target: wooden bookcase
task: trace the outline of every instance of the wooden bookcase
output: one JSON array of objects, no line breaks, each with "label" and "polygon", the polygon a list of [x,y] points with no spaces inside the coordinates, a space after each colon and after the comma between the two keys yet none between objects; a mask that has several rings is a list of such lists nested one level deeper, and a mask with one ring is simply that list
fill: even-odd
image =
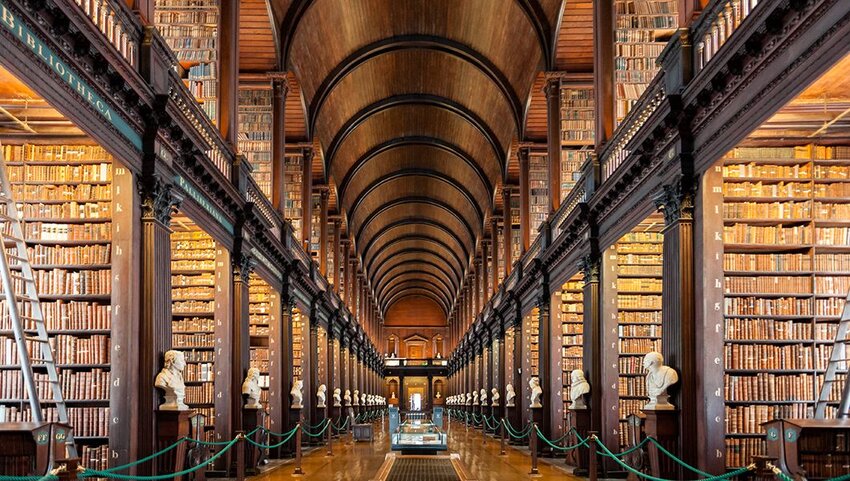
[{"label": "wooden bookcase", "polygon": [[529,156],[529,184],[530,242],[533,243],[538,235],[538,230],[541,224],[548,218],[549,210],[549,194],[548,181],[549,177],[548,166],[548,157],[545,153],[539,152],[532,152]]},{"label": "wooden bookcase", "polygon": [[211,440],[214,416],[215,353],[215,308],[216,286],[215,280],[216,258],[216,241],[187,218],[176,217],[172,227],[171,241],[172,259],[171,263],[172,307],[172,348],[183,352],[187,363],[184,375],[186,387],[186,403],[197,412],[206,416],[208,432],[207,437]]},{"label": "wooden bookcase", "polygon": [[272,128],[273,124],[272,115],[272,90],[267,88],[240,88],[239,93],[238,118],[239,122],[238,149],[246,157],[249,164],[253,169],[251,174],[263,193],[270,199],[272,198]]},{"label": "wooden bookcase", "polygon": [[512,263],[515,263],[520,257],[522,250],[522,246],[520,214],[520,200],[518,195],[511,195],[510,208],[510,214],[511,230],[510,234],[511,250],[511,257]]},{"label": "wooden bookcase", "polygon": [[267,410],[269,401],[269,387],[270,371],[269,367],[270,355],[270,350],[269,338],[272,320],[272,287],[256,274],[252,274],[249,280],[249,325],[250,347],[250,367],[260,369],[261,402]]},{"label": "wooden bookcase", "polygon": [[645,373],[642,363],[644,355],[651,351],[661,351],[662,292],[663,220],[658,214],[653,214],[620,239],[615,245],[617,260],[616,281],[619,376],[618,380],[619,426],[620,448],[628,446],[626,419],[628,415],[638,413],[648,400],[645,387]]},{"label": "wooden bookcase", "polygon": [[584,284],[582,274],[576,274],[562,286],[559,294],[560,300],[558,314],[560,322],[561,352],[562,392],[564,419],[568,416],[570,404],[571,372],[576,369],[583,369],[583,288]]},{"label": "wooden bookcase", "polygon": [[[850,285],[850,240],[847,236],[850,216],[850,148],[780,144],[774,147],[738,147],[722,159],[725,293],[725,381],[727,466],[740,466],[765,449],[763,423],[776,418],[811,418],[829,358],[839,319]],[[833,405],[828,408],[827,417],[834,417]],[[833,389],[836,404],[840,390]]]},{"label": "wooden bookcase", "polygon": [[303,159],[301,155],[286,155],[284,160],[285,202],[285,209],[284,216],[291,224],[293,228],[293,234],[295,239],[301,239],[301,234],[303,223],[302,189],[303,173],[302,163]]},{"label": "wooden bookcase", "polygon": [[334,286],[334,271],[336,267],[335,263],[336,253],[334,249],[334,221],[329,221],[326,227],[327,229],[326,253],[327,257],[326,261],[327,263],[326,278],[330,286]]},{"label": "wooden bookcase", "polygon": [[[112,281],[111,276],[114,226],[112,221],[113,179],[113,158],[98,145],[39,144],[3,145],[3,152],[13,193],[23,217],[22,224],[48,331],[52,344],[69,416],[84,465],[98,469],[108,467],[112,323]],[[28,422],[32,420],[24,386],[10,320],[2,315],[0,326],[0,422]],[[33,364],[41,399],[50,399],[46,371]],[[56,409],[49,407],[43,411],[47,421],[58,420]],[[6,312],[5,299],[0,304],[0,309]],[[34,343],[28,343],[31,355],[34,351]],[[33,329],[35,325],[25,323],[24,327]]]},{"label": "wooden bookcase", "polygon": [[616,93],[615,116],[617,123],[622,121],[653,79],[660,68],[655,64],[673,30],[678,27],[677,1],[672,0],[615,0],[615,83]]},{"label": "wooden bookcase", "polygon": [[561,142],[562,146],[561,167],[561,193],[562,201],[569,194],[581,176],[581,168],[595,143],[595,127],[594,92],[592,88],[575,86],[568,84],[562,84],[561,91]]},{"label": "wooden bookcase", "polygon": [[315,192],[311,194],[311,221],[310,225],[311,229],[310,236],[310,254],[315,262],[319,264],[320,245],[321,233],[321,202],[319,193]]},{"label": "wooden bookcase", "polygon": [[787,474],[797,479],[816,480],[834,479],[850,474],[850,420],[844,419],[817,420],[813,419],[787,419],[768,421],[762,425],[767,435],[767,455],[771,458],[775,459],[774,463]]},{"label": "wooden bookcase", "polygon": [[213,122],[217,123],[218,62],[220,7],[218,0],[155,0],[154,21],[162,36],[179,61],[184,74],[184,82],[198,101],[201,107]]},{"label": "wooden bookcase", "polygon": [[[523,414],[525,422],[532,419],[532,410],[529,408],[531,391],[528,383],[531,378],[540,376],[540,371],[539,326],[539,311],[536,307],[523,317],[522,324],[523,348],[522,357],[522,378],[523,384],[520,389],[516,389],[517,394],[523,393],[524,399],[521,404],[527,408]],[[542,378],[541,383],[546,382]],[[519,399],[516,404],[519,405]]]},{"label": "wooden bookcase", "polygon": [[[304,336],[307,334],[304,329],[304,322],[303,315],[299,309],[295,307],[292,312],[291,318],[292,326],[293,375],[293,379],[304,379],[304,348],[306,340]],[[305,388],[309,387],[305,385]]]}]

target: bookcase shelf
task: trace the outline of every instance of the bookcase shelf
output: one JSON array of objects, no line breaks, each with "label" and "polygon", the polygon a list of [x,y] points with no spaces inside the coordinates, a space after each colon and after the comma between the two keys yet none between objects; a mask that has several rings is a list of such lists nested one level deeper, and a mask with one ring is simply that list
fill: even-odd
[{"label": "bookcase shelf", "polygon": [[561,143],[562,147],[561,162],[561,200],[565,199],[581,176],[581,168],[595,143],[595,116],[594,93],[593,88],[575,86],[568,83],[562,83],[561,90]]},{"label": "bookcase shelf", "polygon": [[[54,144],[45,136],[46,142],[37,144],[2,145],[14,196],[23,214],[22,223],[49,336],[53,345],[63,393],[85,465],[96,469],[106,467],[108,457],[111,359],[112,248],[112,157],[100,146]],[[0,422],[30,421],[31,417],[10,322],[6,319],[0,322]],[[45,383],[37,383],[38,389],[46,390],[40,397],[47,400],[44,415],[49,420],[57,418]],[[46,379],[46,366],[35,364],[33,370],[37,379]],[[34,325],[24,324],[27,331],[34,332]]]},{"label": "bookcase shelf", "polygon": [[269,327],[272,321],[272,304],[271,300],[272,292],[271,286],[257,275],[253,273],[249,280],[249,317],[250,351],[250,367],[259,369],[260,373],[261,401],[264,407],[268,409],[269,397],[269,362],[270,358],[269,341]]},{"label": "bookcase shelf", "polygon": [[240,152],[245,155],[249,164],[252,168],[252,175],[262,192],[270,199],[272,198],[272,132],[273,127],[272,110],[272,91],[268,88],[239,88],[239,128],[238,147]]},{"label": "bookcase shelf", "polygon": [[[850,283],[847,279],[850,257],[844,228],[850,220],[850,211],[842,207],[846,199],[822,196],[833,184],[840,193],[850,167],[831,159],[849,154],[850,148],[799,145],[788,147],[739,147],[731,151],[719,163],[723,171],[724,250],[726,349],[725,371],[726,377],[727,466],[732,467],[746,464],[752,455],[763,453],[765,448],[761,423],[780,417],[810,417],[831,350],[830,346]],[[768,381],[775,391],[768,392],[761,385]],[[747,242],[740,242],[743,233],[750,237]],[[827,415],[834,415],[833,405]]]},{"label": "bookcase shelf", "polygon": [[284,216],[291,224],[293,228],[293,234],[296,239],[301,239],[301,233],[303,222],[302,195],[303,169],[302,167],[303,157],[299,155],[286,155],[285,158],[284,174],[285,178],[285,209]]},{"label": "bookcase shelf", "polygon": [[562,285],[559,296],[560,302],[558,313],[561,324],[561,330],[560,335],[561,347],[562,395],[564,411],[564,420],[568,419],[568,408],[570,404],[571,372],[576,369],[583,370],[583,279],[581,273],[575,275]]},{"label": "bookcase shelf", "polygon": [[535,152],[531,152],[529,156],[529,209],[530,217],[529,221],[530,229],[530,243],[534,242],[538,234],[538,230],[540,226],[547,218],[549,213],[548,158],[547,153]]},{"label": "bookcase shelf", "polygon": [[305,332],[303,315],[299,309],[295,307],[292,312],[291,318],[292,322],[292,340],[293,362],[293,379],[304,379],[303,372],[303,368],[305,364],[304,359]]}]

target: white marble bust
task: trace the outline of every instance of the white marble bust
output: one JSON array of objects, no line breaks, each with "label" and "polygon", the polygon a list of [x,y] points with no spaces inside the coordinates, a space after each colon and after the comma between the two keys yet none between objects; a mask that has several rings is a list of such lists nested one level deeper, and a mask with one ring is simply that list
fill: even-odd
[{"label": "white marble bust", "polygon": [[472,393],[467,393],[466,396],[466,405],[472,405],[473,398]]},{"label": "white marble bust", "polygon": [[672,367],[665,366],[662,354],[655,351],[646,354],[643,361],[643,367],[647,370],[646,381],[646,390],[650,401],[642,409],[651,410],[671,410],[675,408],[669,401],[669,396],[666,391],[668,387],[678,382],[678,374]]},{"label": "white marble bust", "polygon": [[570,396],[571,402],[570,409],[579,410],[587,409],[587,407],[584,396],[590,392],[590,386],[584,375],[583,370],[576,369],[571,372],[571,379]]},{"label": "white marble bust", "polygon": [[512,385],[513,384],[506,384],[506,407],[515,407],[515,400],[516,394]]},{"label": "white marble bust", "polygon": [[478,406],[479,404],[479,395],[478,391],[473,391],[472,396],[472,405],[474,406]]},{"label": "white marble bust", "polygon": [[291,409],[299,410],[303,408],[303,395],[302,391],[303,387],[303,381],[296,378],[293,382],[292,388],[290,394],[292,400],[291,405]]},{"label": "white marble bust", "polygon": [[535,376],[529,380],[529,386],[531,389],[530,399],[531,403],[530,408],[542,408],[542,396],[543,392],[539,382],[539,378]]},{"label": "white marble bust", "polygon": [[391,399],[396,399],[396,395],[394,391],[392,391],[391,394]]},{"label": "white marble bust", "polygon": [[493,407],[499,406],[500,395],[497,388],[495,388],[495,387],[491,389],[491,406],[495,406]]},{"label": "white marble bust", "polygon": [[339,388],[335,388],[333,392],[333,407],[340,407],[341,405],[341,389]]},{"label": "white marble bust", "polygon": [[262,409],[262,405],[260,403],[261,389],[259,385],[260,370],[256,368],[250,368],[242,385],[242,393],[246,398],[246,403],[244,406],[245,409]]},{"label": "white marble bust", "polygon": [[353,392],[353,405],[355,406],[359,406],[360,400],[359,390],[357,389],[356,388]]},{"label": "white marble bust", "polygon": [[317,403],[316,408],[326,408],[326,396],[327,388],[325,384],[321,384],[317,391]]},{"label": "white marble bust", "polygon": [[165,402],[159,406],[159,410],[170,411],[180,411],[187,410],[190,408],[184,403],[185,395],[185,387],[183,375],[183,371],[186,365],[184,355],[182,352],[175,350],[168,350],[164,356],[164,366],[155,379],[155,386],[163,391]]},{"label": "white marble bust", "polygon": [[482,406],[486,406],[487,402],[487,393],[486,389],[482,388],[481,390],[480,388],[479,398],[481,407]]},{"label": "white marble bust", "polygon": [[351,391],[348,389],[346,389],[343,397],[345,405],[346,406],[351,406],[352,404]]},{"label": "white marble bust", "polygon": [[367,394],[363,393],[361,395],[361,405],[365,406],[366,404],[366,395]]}]

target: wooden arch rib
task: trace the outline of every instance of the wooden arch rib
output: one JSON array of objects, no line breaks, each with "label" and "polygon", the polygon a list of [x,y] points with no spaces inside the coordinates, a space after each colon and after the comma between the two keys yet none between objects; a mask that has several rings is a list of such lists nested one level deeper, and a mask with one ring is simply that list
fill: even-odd
[{"label": "wooden arch rib", "polygon": [[[371,194],[376,192],[383,187],[395,181],[409,177],[420,177],[435,180],[443,183],[447,186],[459,192],[473,210],[477,216],[477,221],[476,226],[482,224],[484,220],[484,212],[479,204],[479,200],[475,198],[472,194],[460,181],[441,172],[435,170],[416,168],[408,168],[390,172],[378,178],[361,191],[348,208],[348,214],[350,219],[355,219],[358,209],[365,199]],[[486,198],[485,202],[491,201],[491,198]],[[488,208],[493,206],[488,203]]]},{"label": "wooden arch rib", "polygon": [[437,282],[442,288],[447,300],[450,302],[452,298],[452,292],[451,287],[444,278],[447,274],[437,268],[432,267],[428,264],[423,263],[417,266],[410,266],[405,270],[405,266],[401,266],[393,271],[398,271],[394,276],[385,279],[385,281],[376,291],[376,296],[379,301],[385,297],[384,294],[395,285],[406,279],[417,278],[427,278],[437,280]]},{"label": "wooden arch rib", "polygon": [[[366,228],[379,217],[394,207],[405,206],[412,204],[419,204],[432,207],[448,215],[462,226],[467,236],[468,242],[464,243],[470,252],[476,237],[475,230],[465,217],[453,207],[442,201],[426,196],[406,196],[385,203],[377,208],[366,217],[358,226],[355,235],[358,245],[363,245],[363,240],[360,236]],[[434,218],[429,219],[438,224],[442,223],[443,219],[438,216]]]},{"label": "wooden arch rib", "polygon": [[[513,0],[521,8],[537,37],[537,43],[543,55],[548,70],[548,66],[551,62],[554,38],[553,34],[554,28],[547,19],[540,3],[534,0]],[[314,0],[293,0],[283,16],[279,21],[282,34],[281,47],[281,65],[288,69],[290,62],[290,53],[294,38],[305,14],[314,3]],[[281,11],[276,6],[281,4],[283,0],[270,0],[272,4],[272,11]]]},{"label": "wooden arch rib", "polygon": [[[380,253],[383,247],[387,247],[396,242],[403,242],[406,238],[419,237],[426,237],[432,239],[440,239],[441,243],[448,246],[448,240],[453,241],[458,249],[451,252],[461,252],[462,256],[455,255],[460,265],[464,265],[463,259],[469,259],[469,251],[459,236],[445,225],[430,218],[413,216],[389,223],[381,227],[366,243],[362,251],[362,255],[365,262],[370,263],[379,255],[375,254],[370,260],[370,253],[376,248],[374,252]],[[422,229],[426,230],[429,234],[401,234],[382,244],[377,244],[383,236],[388,236],[397,230]]]},{"label": "wooden arch rib", "polygon": [[[403,289],[397,290],[393,295],[389,296],[385,304],[387,304],[381,308],[382,312],[387,312],[390,306],[401,299],[409,296],[422,295],[438,303],[445,316],[448,317],[449,309],[443,301],[441,297],[428,288],[424,287],[408,282]],[[379,302],[379,307],[382,306]]]},{"label": "wooden arch rib", "polygon": [[495,158],[499,159],[501,172],[505,172],[504,152],[505,152],[496,134],[484,120],[466,107],[451,99],[439,96],[426,94],[404,94],[384,98],[363,108],[345,122],[335,135],[329,144],[325,154],[325,171],[330,172],[334,157],[342,142],[363,123],[372,116],[388,109],[404,105],[431,106],[441,108],[461,117],[483,135],[493,151]]},{"label": "wooden arch rib", "polygon": [[384,280],[399,268],[404,268],[413,269],[425,266],[425,270],[436,269],[451,285],[451,292],[456,292],[460,286],[460,280],[456,275],[452,269],[447,267],[445,262],[440,262],[440,258],[432,255],[422,256],[416,252],[417,258],[398,256],[391,261],[380,268],[376,268],[373,274],[374,281],[373,284],[378,292]]},{"label": "wooden arch rib", "polygon": [[436,276],[429,273],[409,272],[399,276],[394,279],[385,287],[383,292],[378,295],[377,300],[379,305],[386,305],[386,300],[392,298],[393,294],[403,291],[407,285],[428,285],[432,291],[442,299],[444,307],[448,308],[452,304],[450,295],[446,293],[445,288]]},{"label": "wooden arch rib", "polygon": [[423,255],[431,255],[437,257],[448,266],[458,279],[462,279],[463,268],[463,264],[455,252],[451,250],[446,244],[436,239],[426,239],[420,236],[419,238],[404,237],[400,239],[396,239],[388,246],[384,246],[371,263],[364,258],[365,271],[370,272],[379,272],[382,266],[392,261],[394,256],[404,256],[411,253],[415,253]]},{"label": "wooden arch rib", "polygon": [[358,157],[355,163],[347,171],[338,187],[338,197],[343,198],[348,187],[354,178],[374,159],[394,149],[413,146],[425,146],[446,152],[462,161],[464,165],[474,171],[476,178],[484,187],[487,192],[493,192],[493,185],[480,165],[466,152],[455,144],[439,138],[427,136],[409,136],[394,138],[374,146],[365,153]]},{"label": "wooden arch rib", "polygon": [[459,42],[445,38],[431,35],[409,34],[381,39],[357,50],[340,62],[321,83],[308,108],[310,123],[309,131],[314,132],[315,121],[329,94],[344,77],[364,63],[382,55],[402,50],[429,50],[455,56],[471,64],[493,82],[505,98],[513,113],[513,119],[517,132],[522,132],[523,110],[523,103],[503,72],[482,54]]}]

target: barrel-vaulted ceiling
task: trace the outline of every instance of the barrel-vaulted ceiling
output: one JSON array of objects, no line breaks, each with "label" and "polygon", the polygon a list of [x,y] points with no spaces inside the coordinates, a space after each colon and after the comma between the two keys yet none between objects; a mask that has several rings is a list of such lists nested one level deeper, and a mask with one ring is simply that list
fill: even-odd
[{"label": "barrel-vaulted ceiling", "polygon": [[308,134],[321,143],[327,176],[336,184],[339,209],[347,214],[348,225],[373,290],[383,313],[395,302],[409,296],[429,296],[448,316],[483,231],[484,219],[492,212],[495,189],[504,181],[510,143],[521,136],[530,90],[538,72],[552,66],[554,41],[563,10],[561,0],[270,0],[284,67],[295,75],[301,88],[306,111]]}]

